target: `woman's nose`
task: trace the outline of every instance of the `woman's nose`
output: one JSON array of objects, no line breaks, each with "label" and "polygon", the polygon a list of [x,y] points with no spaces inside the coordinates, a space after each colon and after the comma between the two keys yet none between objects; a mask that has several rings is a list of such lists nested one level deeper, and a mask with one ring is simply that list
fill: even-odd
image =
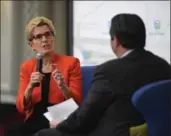
[{"label": "woman's nose", "polygon": [[47,37],[43,35],[42,37],[42,41],[47,41]]}]

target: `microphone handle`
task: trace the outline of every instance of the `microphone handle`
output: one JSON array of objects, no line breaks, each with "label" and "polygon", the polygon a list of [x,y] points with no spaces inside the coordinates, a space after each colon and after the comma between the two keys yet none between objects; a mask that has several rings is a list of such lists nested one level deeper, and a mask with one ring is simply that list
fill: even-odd
[{"label": "microphone handle", "polygon": [[[38,58],[40,59],[37,59],[37,70],[35,71],[42,73],[42,65],[43,61],[42,58]],[[40,85],[39,81],[37,84],[36,82],[34,86],[36,87],[40,86]]]}]

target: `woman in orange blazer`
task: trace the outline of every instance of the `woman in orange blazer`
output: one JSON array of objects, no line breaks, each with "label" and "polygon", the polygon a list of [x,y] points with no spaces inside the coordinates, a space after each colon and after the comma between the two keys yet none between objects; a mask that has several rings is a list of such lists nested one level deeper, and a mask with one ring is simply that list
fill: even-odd
[{"label": "woman in orange blazer", "polygon": [[[44,17],[36,17],[31,20],[28,24],[26,28],[26,34],[29,45],[33,51],[38,52],[43,54],[42,72],[36,72],[37,63],[37,59],[33,58],[24,62],[21,66],[20,75],[20,82],[18,94],[16,102],[16,106],[19,112],[25,114],[25,122],[15,124],[7,128],[5,132],[5,136],[13,136],[15,135],[20,136],[20,135],[24,136],[31,135],[41,129],[49,127],[49,123],[47,119],[42,115],[47,111],[47,107],[55,104],[60,103],[67,99],[72,98],[79,104],[81,103],[81,98],[82,78],[80,66],[80,63],[78,59],[71,56],[58,55],[54,52],[55,38],[55,30],[52,21]],[[41,85],[36,86],[37,82]]]}]

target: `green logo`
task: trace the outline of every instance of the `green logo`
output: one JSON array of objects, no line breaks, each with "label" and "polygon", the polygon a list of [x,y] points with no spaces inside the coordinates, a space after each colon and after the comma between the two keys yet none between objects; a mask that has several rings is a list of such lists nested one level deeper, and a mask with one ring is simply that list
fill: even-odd
[{"label": "green logo", "polygon": [[155,30],[159,30],[161,27],[161,22],[159,20],[155,20],[153,25],[154,25]]}]

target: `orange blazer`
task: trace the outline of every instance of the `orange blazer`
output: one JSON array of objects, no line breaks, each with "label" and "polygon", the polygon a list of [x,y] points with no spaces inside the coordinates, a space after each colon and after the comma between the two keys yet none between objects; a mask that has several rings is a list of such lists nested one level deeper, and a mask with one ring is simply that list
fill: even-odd
[{"label": "orange blazer", "polygon": [[[52,58],[52,63],[58,64],[57,65],[59,70],[60,70],[64,77],[65,81],[69,88],[73,96],[73,99],[79,104],[81,103],[82,97],[82,76],[81,72],[80,63],[78,59],[71,56],[67,56],[54,54]],[[32,59],[28,60],[21,65],[20,72],[20,83],[17,98],[16,102],[16,106],[19,112],[21,113],[25,113],[26,117],[26,120],[34,111],[34,104],[35,104],[41,101],[41,84],[39,87],[35,87],[32,94],[32,106],[29,111],[25,112],[24,101],[24,92],[28,84],[30,79],[31,73],[36,71],[37,62],[35,57]],[[49,103],[55,104],[60,103],[64,101],[64,97],[62,92],[55,81],[51,75],[50,81],[49,98]]]}]

